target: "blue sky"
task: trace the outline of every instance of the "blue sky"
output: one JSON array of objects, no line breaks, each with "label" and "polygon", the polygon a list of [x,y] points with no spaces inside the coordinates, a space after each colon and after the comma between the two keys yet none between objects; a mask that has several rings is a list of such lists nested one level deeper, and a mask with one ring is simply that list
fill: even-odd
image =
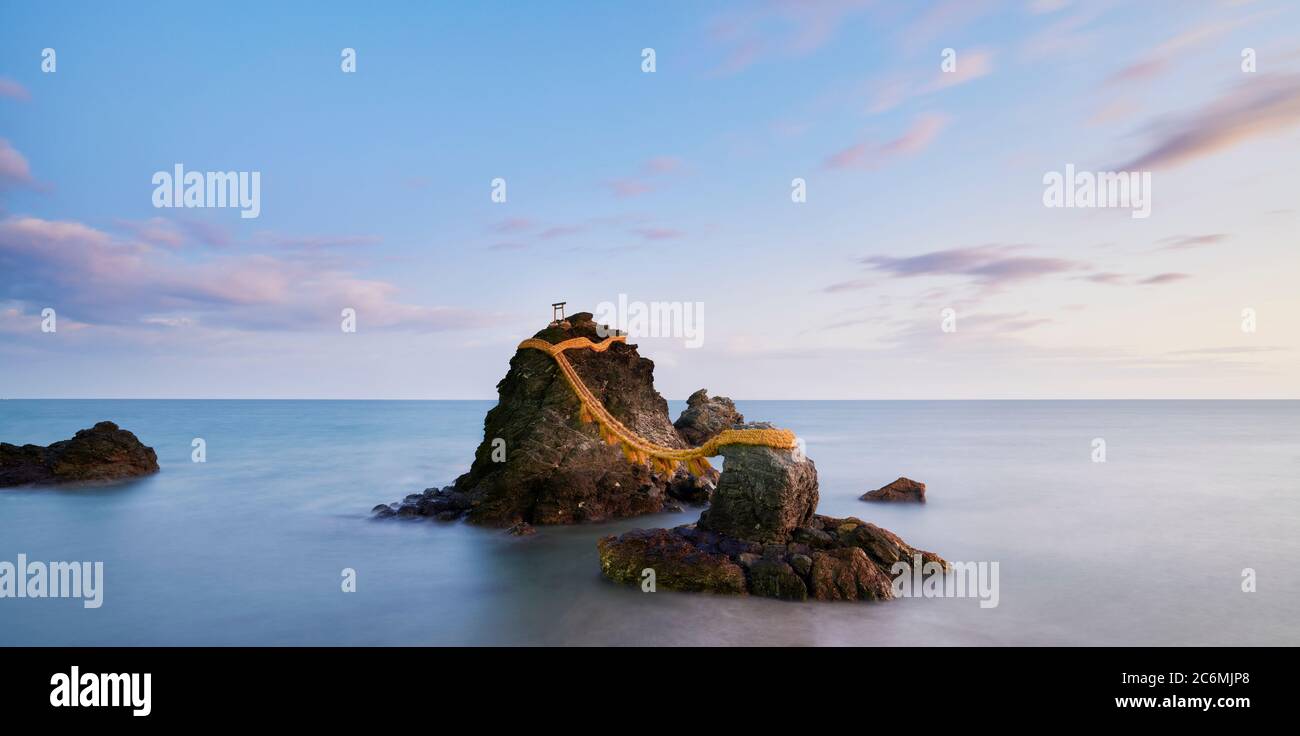
[{"label": "blue sky", "polygon": [[[639,339],[665,395],[677,399],[700,387],[742,398],[1300,398],[1296,171],[1300,169],[1300,8],[1285,2],[942,1],[938,2],[676,3],[270,4],[44,4],[0,9],[0,395],[18,397],[490,398],[516,343],[546,324],[552,300],[583,310],[614,299],[703,303],[705,342],[695,350],[672,338]],[[1135,165],[1153,175],[1152,214],[1043,207],[1043,175],[1069,165],[1099,171]],[[261,216],[247,220],[234,209],[154,209],[151,176],[178,163],[193,171],[261,171]],[[358,333],[339,331],[339,309],[358,308]],[[57,309],[58,333],[40,332],[42,308]],[[508,202],[491,202],[490,180],[506,178]],[[342,48],[357,49],[357,73],[341,73]],[[807,180],[808,202],[791,202],[792,178]],[[41,72],[41,49],[56,49],[57,72]],[[943,308],[958,314],[956,333],[939,329]],[[656,50],[656,72],[640,71],[644,47]],[[956,51],[956,73],[941,71],[943,49]],[[1255,333],[1240,329],[1245,308],[1258,315]],[[1256,51],[1257,71],[1242,71],[1244,48]]]}]

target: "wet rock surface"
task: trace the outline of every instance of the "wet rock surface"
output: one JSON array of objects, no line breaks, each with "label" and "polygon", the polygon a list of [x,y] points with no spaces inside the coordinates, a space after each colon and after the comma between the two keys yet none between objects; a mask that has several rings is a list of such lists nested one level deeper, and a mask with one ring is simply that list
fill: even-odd
[{"label": "wet rock surface", "polygon": [[925,562],[935,562],[947,569],[947,563],[934,553],[913,548],[891,532],[856,518],[837,518],[815,515],[796,530],[788,543],[764,543],[739,539],[707,530],[694,524],[668,529],[641,529],[602,538],[597,544],[603,574],[618,583],[640,583],[647,569],[654,570],[657,587],[672,590],[736,594],[743,593],[789,600],[887,600],[893,598],[891,566],[901,560],[912,563],[916,554]]},{"label": "wet rock surface", "polygon": [[0,487],[73,483],[102,483],[149,475],[159,471],[155,450],[141,443],[132,432],[121,429],[113,422],[103,421],[88,429],[80,430],[70,439],[53,443],[49,446],[0,444]]},{"label": "wet rock surface", "polygon": [[896,480],[879,489],[867,492],[859,498],[864,501],[889,502],[922,503],[926,502],[925,494],[926,490],[925,484],[901,476]]},{"label": "wet rock surface", "polygon": [[726,397],[709,397],[706,389],[700,389],[687,398],[687,407],[673,425],[686,442],[693,446],[698,446],[725,429],[732,428],[745,422],[744,417],[737,410],[733,401]]},{"label": "wet rock surface", "polygon": [[[724,460],[724,470],[713,493],[710,508],[703,512],[698,522],[699,528],[730,536],[762,542],[785,543],[797,527],[806,526],[815,512],[819,498],[816,468],[812,460],[790,451],[751,445],[731,445],[719,448]],[[757,429],[773,427],[769,423],[753,423],[743,427]]]}]

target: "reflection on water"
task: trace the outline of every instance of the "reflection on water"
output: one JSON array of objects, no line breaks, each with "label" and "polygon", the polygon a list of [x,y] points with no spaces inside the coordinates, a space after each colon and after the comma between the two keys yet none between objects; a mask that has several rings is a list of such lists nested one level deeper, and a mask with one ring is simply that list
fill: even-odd
[{"label": "reflection on water", "polygon": [[[738,402],[745,415],[791,427],[803,437],[821,475],[823,513],[869,519],[951,559],[1000,562],[1000,606],[982,610],[975,599],[904,599],[885,604],[806,603],[641,591],[602,580],[593,543],[600,536],[639,526],[669,526],[695,520],[699,510],[580,527],[545,528],[527,539],[458,524],[368,520],[371,506],[452,479],[467,466],[492,402],[384,402],[0,401],[0,440],[46,444],[103,419],[115,420],[158,450],[162,474],[126,485],[85,489],[0,491],[0,559],[104,560],[104,606],[86,611],[78,601],[0,599],[0,644],[858,644],[1299,644],[1300,579],[1291,567],[1300,557],[1300,402]],[[923,507],[865,504],[857,496],[902,474],[928,483],[930,503]],[[1258,593],[1240,592],[1241,571],[1249,566],[1258,572]],[[1109,462],[1091,463],[1091,441],[1106,438]],[[190,462],[190,441],[207,440],[207,463]],[[341,570],[357,570],[358,592],[340,592]]]}]

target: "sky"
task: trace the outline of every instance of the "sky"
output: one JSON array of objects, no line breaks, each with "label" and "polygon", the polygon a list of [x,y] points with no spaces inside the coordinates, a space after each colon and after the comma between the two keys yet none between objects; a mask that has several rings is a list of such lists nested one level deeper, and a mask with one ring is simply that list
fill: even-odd
[{"label": "sky", "polygon": [[[995,0],[773,2],[738,3],[215,3],[6,3],[0,6],[0,398],[492,398],[517,343],[547,325],[553,301],[587,312],[604,303],[693,306],[700,338],[634,335],[666,398],[680,399],[699,388],[741,399],[971,399],[1300,398],[1300,6],[1292,2]],[[238,208],[155,208],[154,175],[180,164],[189,172],[259,172],[260,213],[245,219]],[[1149,175],[1149,217],[1121,207],[1046,207],[1045,176],[1079,170]],[[356,332],[341,329],[343,308],[356,310]],[[56,330],[43,331],[42,310],[54,309]],[[344,49],[355,50],[355,71],[344,71]]]}]

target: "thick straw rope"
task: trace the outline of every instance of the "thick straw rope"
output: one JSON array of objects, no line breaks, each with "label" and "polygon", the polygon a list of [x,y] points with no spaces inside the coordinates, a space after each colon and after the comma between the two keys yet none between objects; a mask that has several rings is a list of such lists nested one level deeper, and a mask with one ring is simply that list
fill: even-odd
[{"label": "thick straw rope", "polygon": [[711,469],[706,457],[719,455],[718,448],[727,445],[756,445],[784,449],[793,449],[797,446],[794,432],[782,429],[725,429],[698,447],[684,449],[672,448],[657,444],[634,433],[610,413],[584,383],[564,354],[568,349],[589,349],[602,353],[616,342],[626,342],[626,335],[616,335],[596,344],[586,337],[578,337],[553,344],[541,339],[531,338],[520,343],[519,348],[537,349],[548,354],[555,360],[567,382],[580,400],[582,421],[596,421],[603,439],[611,445],[618,444],[630,463],[650,463],[655,469],[671,476],[681,464],[695,475],[703,475]]}]

